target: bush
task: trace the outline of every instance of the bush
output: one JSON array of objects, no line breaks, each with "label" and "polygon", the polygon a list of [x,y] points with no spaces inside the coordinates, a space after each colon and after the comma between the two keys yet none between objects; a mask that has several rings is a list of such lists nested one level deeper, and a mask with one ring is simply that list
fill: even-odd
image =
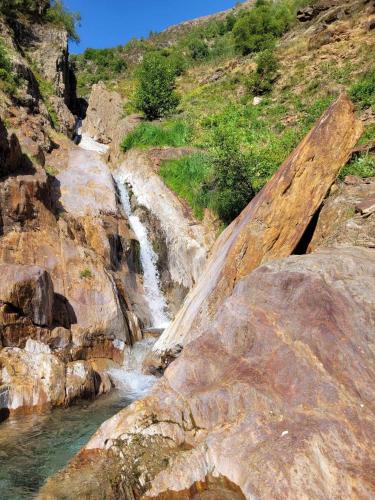
[{"label": "bush", "polygon": [[269,49],[260,53],[257,58],[257,69],[249,79],[248,83],[248,87],[251,93],[259,95],[260,94],[264,94],[270,92],[277,77],[278,63],[277,59],[274,54],[274,50]]},{"label": "bush", "polygon": [[11,61],[7,53],[6,49],[1,40],[0,41],[0,88],[5,92],[10,95],[15,95],[19,82],[18,78],[13,71]]},{"label": "bush", "polygon": [[212,207],[216,212],[224,223],[228,224],[238,216],[254,196],[255,193],[251,181],[251,175],[249,167],[249,158],[239,150],[239,143],[230,136],[223,134],[218,131],[216,135],[216,144],[211,154],[210,160],[212,177],[208,185],[203,186],[203,190],[212,192]]},{"label": "bush", "polygon": [[358,103],[358,104],[362,109],[371,107],[375,110],[375,67],[363,76],[362,79],[352,86],[349,93],[354,102]]},{"label": "bush", "polygon": [[40,16],[44,13],[48,6],[48,1],[41,2],[40,0],[1,0],[0,8],[0,12],[7,15],[16,13],[17,11],[22,12],[26,14],[38,15]]},{"label": "bush", "polygon": [[194,60],[203,60],[207,58],[209,54],[209,49],[207,43],[197,38],[193,38],[189,43],[189,47],[191,58]]},{"label": "bush", "polygon": [[154,147],[159,146],[166,146],[179,147],[185,145],[189,140],[191,133],[190,129],[185,122],[177,121],[163,126],[149,123],[141,123],[130,133],[124,138],[121,146],[124,152],[136,147],[140,148],[150,146]]},{"label": "bush", "polygon": [[77,32],[77,24],[80,22],[81,18],[80,14],[77,12],[71,12],[64,7],[62,0],[53,0],[51,7],[46,11],[45,18],[46,21],[53,23],[66,29],[70,40],[77,42],[80,40],[79,36]]},{"label": "bush", "polygon": [[285,33],[289,27],[293,18],[291,12],[286,5],[258,0],[254,8],[240,15],[233,28],[233,34],[236,48],[243,56],[255,52],[259,52],[273,47],[275,43],[275,39]]},{"label": "bush", "polygon": [[151,120],[167,116],[175,110],[179,103],[179,98],[175,92],[175,81],[176,77],[175,72],[166,58],[158,52],[152,52],[145,56],[138,75],[139,81],[135,100],[137,109],[145,114],[146,118]]}]

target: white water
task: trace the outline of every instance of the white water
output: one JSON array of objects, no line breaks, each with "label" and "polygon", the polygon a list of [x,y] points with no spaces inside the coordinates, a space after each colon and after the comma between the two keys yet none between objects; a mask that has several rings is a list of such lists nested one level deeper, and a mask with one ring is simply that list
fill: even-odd
[{"label": "white water", "polygon": [[125,356],[125,361],[122,368],[109,370],[109,374],[117,389],[121,391],[126,397],[132,400],[137,400],[147,395],[157,379],[151,375],[145,375],[141,372],[142,368],[143,362],[155,343],[155,339],[146,339],[135,344]]},{"label": "white water", "polygon": [[130,225],[139,240],[140,246],[140,256],[143,269],[145,298],[151,312],[151,327],[163,329],[169,325],[170,321],[167,312],[167,304],[160,287],[160,283],[159,274],[157,268],[157,256],[153,249],[148,237],[147,230],[140,220],[138,216],[134,215],[131,206],[128,192],[125,183],[124,177],[119,173],[114,176],[118,187],[123,208],[129,220]]}]

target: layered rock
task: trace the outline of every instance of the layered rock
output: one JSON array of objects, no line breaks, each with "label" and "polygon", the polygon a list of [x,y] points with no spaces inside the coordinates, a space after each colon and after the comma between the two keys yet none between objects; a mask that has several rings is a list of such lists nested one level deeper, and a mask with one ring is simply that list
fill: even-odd
[{"label": "layered rock", "polygon": [[69,483],[77,472],[82,475],[88,459],[98,460],[98,450],[106,450],[115,462],[112,471],[111,484],[146,498],[201,498],[193,495],[204,490],[214,498],[235,498],[233,491],[241,498],[301,498],[308,492],[310,498],[373,498],[375,486],[371,478],[375,426],[373,380],[375,373],[374,333],[375,329],[375,250],[349,247],[332,250],[328,249],[306,256],[295,256],[267,263],[240,280],[215,313],[204,333],[186,346],[178,359],[171,364],[148,398],[124,410],[103,425],[68,472],[47,484],[40,498],[61,498],[65,476]]},{"label": "layered rock", "polygon": [[212,254],[197,285],[188,296],[175,321],[164,333],[155,346],[155,351],[161,353],[173,348],[177,345],[185,345],[202,334],[209,325],[213,315],[224,299],[230,295],[236,283],[262,263],[289,255],[293,252],[333,183],[340,169],[346,162],[362,132],[362,125],[354,116],[353,107],[347,96],[343,94],[323,115],[312,130],[284,163],[265,187],[250,203],[237,219],[225,230],[215,244]]}]

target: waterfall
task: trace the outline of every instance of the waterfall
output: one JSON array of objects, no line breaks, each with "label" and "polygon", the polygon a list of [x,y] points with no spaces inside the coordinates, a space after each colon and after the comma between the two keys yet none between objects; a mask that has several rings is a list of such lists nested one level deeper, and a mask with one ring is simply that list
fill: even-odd
[{"label": "waterfall", "polygon": [[142,366],[145,359],[151,351],[155,341],[154,339],[146,339],[136,343],[125,355],[125,360],[124,364],[121,368],[109,370],[109,374],[116,388],[124,395],[131,400],[137,400],[147,395],[157,379],[151,375],[146,375],[142,373]]},{"label": "waterfall", "polygon": [[157,268],[157,256],[153,249],[147,233],[147,229],[138,217],[133,213],[127,188],[126,187],[125,180],[120,173],[115,175],[115,180],[118,187],[123,208],[129,220],[130,225],[140,243],[140,254],[143,271],[145,298],[151,312],[151,327],[163,329],[169,325],[170,321],[167,314],[167,304],[160,287],[160,283],[159,274]]}]

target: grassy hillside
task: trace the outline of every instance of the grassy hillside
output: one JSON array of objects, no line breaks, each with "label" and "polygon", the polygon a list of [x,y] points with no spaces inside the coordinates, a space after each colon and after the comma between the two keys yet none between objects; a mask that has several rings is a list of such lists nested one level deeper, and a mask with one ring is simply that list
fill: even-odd
[{"label": "grassy hillside", "polygon": [[[146,41],[132,42],[133,51],[138,48],[138,60],[162,42],[159,52],[167,59],[177,75],[176,89],[181,101],[174,114],[158,122],[144,123],[123,141],[124,151],[130,147],[173,146],[189,145],[197,148],[199,152],[187,158],[166,162],[161,166],[160,174],[168,185],[190,203],[196,215],[202,218],[205,208],[212,208],[226,224],[230,222],[252,197],[266,182],[332,101],[344,90],[349,92],[359,113],[366,123],[366,130],[361,142],[366,143],[375,139],[375,69],[373,57],[375,46],[375,30],[368,29],[372,6],[363,1],[323,0],[314,2],[312,19],[305,22],[297,21],[296,12],[308,2],[284,1],[273,4],[258,0],[256,7],[241,9],[186,27],[177,36],[174,28],[172,41],[168,44],[168,34],[153,35]],[[137,112],[134,106],[139,64],[136,58],[128,61],[126,70],[122,69],[108,85],[119,91],[126,98],[125,113]],[[375,175],[375,159],[373,153],[362,153],[343,169],[341,176],[351,173],[364,177]]]}]

